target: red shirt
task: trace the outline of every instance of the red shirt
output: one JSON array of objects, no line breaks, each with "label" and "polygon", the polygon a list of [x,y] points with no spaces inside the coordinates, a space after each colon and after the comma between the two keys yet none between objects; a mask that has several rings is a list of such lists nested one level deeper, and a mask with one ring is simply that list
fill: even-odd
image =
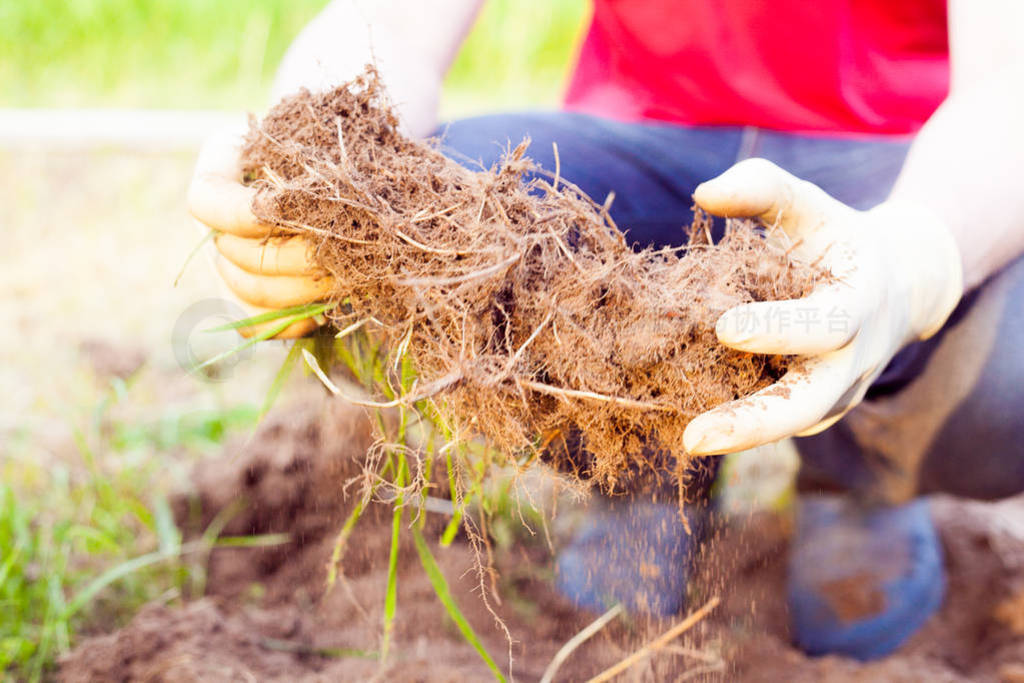
[{"label": "red shirt", "polygon": [[566,108],[628,121],[657,120],[690,124],[747,125],[798,132],[904,134],[916,132],[947,95],[949,80],[946,0],[595,0],[594,15],[566,96]]}]

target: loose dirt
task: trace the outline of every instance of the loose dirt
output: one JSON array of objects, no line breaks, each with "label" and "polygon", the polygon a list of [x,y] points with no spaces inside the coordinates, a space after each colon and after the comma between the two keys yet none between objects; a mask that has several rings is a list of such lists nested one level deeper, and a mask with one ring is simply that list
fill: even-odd
[{"label": "loose dirt", "polygon": [[[490,674],[445,615],[409,546],[403,547],[399,573],[399,600],[392,660],[382,672],[370,654],[379,646],[390,516],[381,504],[371,508],[349,541],[344,580],[325,595],[324,581],[334,537],[354,498],[340,493],[355,472],[372,437],[362,412],[335,402],[314,402],[271,415],[252,439],[229,448],[222,459],[207,461],[195,471],[196,496],[177,501],[178,522],[193,535],[235,500],[247,502],[226,525],[224,534],[291,532],[292,543],[263,549],[217,549],[209,559],[205,595],[179,605],[149,604],[121,631],[85,638],[62,663],[58,677],[65,681],[121,680],[126,681],[363,681],[379,673],[383,681],[486,681]],[[946,549],[950,591],[941,612],[896,655],[866,665],[837,657],[810,659],[787,645],[784,575],[789,523],[784,516],[766,513],[728,522],[700,560],[704,575],[693,582],[694,607],[715,593],[724,600],[714,616],[631,672],[623,680],[666,680],[699,673],[697,680],[782,681],[1016,681],[1024,666],[1024,501],[1016,499],[993,505],[937,498],[932,505]],[[595,616],[577,612],[550,588],[551,554],[540,534],[494,545],[500,605],[495,607],[513,634],[513,673],[518,680],[537,680],[558,648]],[[561,668],[558,680],[581,680],[594,675],[675,624],[674,620],[619,619],[575,652]],[[455,596],[471,623],[503,667],[508,666],[508,643],[482,602],[472,548],[461,538],[450,547],[434,549]],[[553,526],[556,545],[571,514],[563,510]],[[427,536],[435,539],[444,520],[439,517],[427,525]]]}]

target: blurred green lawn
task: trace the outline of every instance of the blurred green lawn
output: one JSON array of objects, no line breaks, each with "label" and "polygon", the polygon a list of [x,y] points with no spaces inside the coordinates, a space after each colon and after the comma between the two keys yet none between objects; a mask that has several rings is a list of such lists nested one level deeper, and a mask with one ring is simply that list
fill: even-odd
[{"label": "blurred green lawn", "polygon": [[[0,106],[63,107],[143,107],[237,109],[261,109],[277,64],[290,42],[306,22],[326,4],[322,0],[7,0],[0,2]],[[446,83],[446,114],[504,106],[550,105],[557,101],[588,8],[585,0],[489,0]]]}]

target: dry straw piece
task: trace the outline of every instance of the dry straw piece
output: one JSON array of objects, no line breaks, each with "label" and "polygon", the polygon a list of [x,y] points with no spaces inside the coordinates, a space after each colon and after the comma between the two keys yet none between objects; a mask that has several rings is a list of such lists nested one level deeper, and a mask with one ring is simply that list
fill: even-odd
[{"label": "dry straw piece", "polygon": [[[436,394],[444,412],[506,452],[540,451],[557,466],[613,490],[626,479],[656,467],[683,470],[682,432],[694,415],[762,388],[779,378],[794,360],[733,351],[718,343],[713,329],[720,313],[739,303],[805,296],[822,273],[792,260],[748,225],[731,222],[719,243],[711,244],[708,218],[698,215],[685,248],[633,251],[607,211],[564,179],[543,172],[524,156],[528,140],[516,147],[494,168],[473,172],[440,153],[438,141],[416,141],[403,136],[375,71],[371,69],[352,82],[322,95],[302,91],[276,105],[260,123],[253,121],[242,154],[243,172],[259,189],[252,209],[261,220],[287,233],[304,233],[314,242],[316,262],[335,279],[333,321],[341,329],[371,318],[393,352],[409,355],[419,376],[415,398]],[[679,460],[652,455],[659,450],[678,454]]]}]

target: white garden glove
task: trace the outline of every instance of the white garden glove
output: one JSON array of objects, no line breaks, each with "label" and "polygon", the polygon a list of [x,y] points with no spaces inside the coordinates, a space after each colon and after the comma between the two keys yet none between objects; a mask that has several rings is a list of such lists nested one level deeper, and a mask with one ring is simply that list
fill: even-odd
[{"label": "white garden glove", "polygon": [[[211,136],[201,150],[188,195],[189,212],[207,228],[215,230],[216,268],[228,290],[251,316],[270,311],[314,302],[325,298],[332,289],[332,279],[313,263],[310,241],[299,235],[269,237],[274,229],[261,223],[252,213],[251,206],[256,190],[242,184],[239,156],[243,135],[236,131],[227,131]],[[274,337],[279,339],[300,337],[314,330],[322,320],[310,318],[293,324]],[[280,324],[280,319],[239,330],[244,337],[253,336],[272,326]]]},{"label": "white garden glove", "polygon": [[889,200],[864,213],[837,201],[812,183],[802,181],[764,159],[748,159],[695,189],[695,202],[709,213],[729,217],[754,217],[769,229],[769,239],[786,246],[797,259],[826,266],[838,280],[821,286],[804,299],[745,304],[726,311],[715,325],[718,339],[727,346],[753,353],[807,355],[803,366],[786,374],[779,382],[745,398],[724,404],[695,418],[685,430],[684,443],[688,454],[707,455],[738,451],[793,435],[811,435],[828,427],[861,401],[867,389],[899,349],[911,342],[929,337],[940,329],[961,298],[963,277],[959,249],[941,217],[918,205]]}]

